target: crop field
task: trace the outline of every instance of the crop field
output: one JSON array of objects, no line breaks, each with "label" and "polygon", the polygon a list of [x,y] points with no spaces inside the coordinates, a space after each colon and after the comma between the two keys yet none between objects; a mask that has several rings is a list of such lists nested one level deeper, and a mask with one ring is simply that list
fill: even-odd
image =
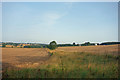
[{"label": "crop field", "polygon": [[119,77],[118,68],[119,68],[118,64],[118,60],[120,59],[118,55],[118,45],[107,45],[103,46],[99,45],[101,46],[81,46],[63,47],[58,47],[58,48],[54,50],[50,50],[46,48],[2,48],[2,64],[3,70],[2,68],[3,78],[117,78]]}]

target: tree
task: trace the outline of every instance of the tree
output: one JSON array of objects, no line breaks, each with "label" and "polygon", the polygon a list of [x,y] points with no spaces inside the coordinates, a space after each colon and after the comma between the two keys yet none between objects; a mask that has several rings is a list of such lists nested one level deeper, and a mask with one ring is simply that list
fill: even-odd
[{"label": "tree", "polygon": [[18,44],[16,43],[12,44],[17,47]]},{"label": "tree", "polygon": [[42,44],[40,47],[43,48]]},{"label": "tree", "polygon": [[47,44],[46,46],[45,44],[45,48],[48,48]]},{"label": "tree", "polygon": [[50,42],[50,43],[48,47],[49,49],[53,50],[57,48],[57,43],[54,41]]},{"label": "tree", "polygon": [[73,46],[75,46],[75,42],[74,41]]},{"label": "tree", "polygon": [[90,42],[85,42],[85,45],[88,46],[90,45]]},{"label": "tree", "polygon": [[3,42],[2,47],[6,47],[6,44],[4,43]]}]

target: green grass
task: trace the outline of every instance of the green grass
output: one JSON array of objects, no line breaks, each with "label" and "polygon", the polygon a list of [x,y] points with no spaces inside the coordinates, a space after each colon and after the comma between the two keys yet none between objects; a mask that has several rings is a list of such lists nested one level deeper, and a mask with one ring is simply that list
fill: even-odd
[{"label": "green grass", "polygon": [[110,55],[102,55],[86,53],[83,52],[79,53],[66,53],[62,54],[59,52],[57,53],[52,53],[51,57],[50,58],[44,66],[44,64],[36,68],[29,68],[17,69],[19,70],[14,69],[6,70],[3,75],[4,78],[118,78],[118,56]]}]

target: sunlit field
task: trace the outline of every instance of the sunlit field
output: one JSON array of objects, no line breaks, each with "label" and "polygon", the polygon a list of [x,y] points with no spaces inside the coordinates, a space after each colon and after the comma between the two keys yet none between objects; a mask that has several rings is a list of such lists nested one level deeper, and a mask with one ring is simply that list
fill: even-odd
[{"label": "sunlit field", "polygon": [[50,50],[46,48],[2,48],[2,54],[3,78],[118,78],[118,60],[120,59],[118,55],[118,45],[108,45],[104,46],[79,46],[73,47],[58,47],[58,48],[54,50]]}]

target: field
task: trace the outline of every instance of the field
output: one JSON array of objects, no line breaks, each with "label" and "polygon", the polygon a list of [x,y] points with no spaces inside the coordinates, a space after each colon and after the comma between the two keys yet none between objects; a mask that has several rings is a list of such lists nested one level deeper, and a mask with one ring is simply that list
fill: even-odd
[{"label": "field", "polygon": [[46,48],[2,48],[2,63],[3,71],[2,69],[3,74],[3,78],[118,78],[118,62],[119,58],[118,53],[118,45],[107,45],[105,46],[86,46],[62,47],[58,47],[58,48],[54,50],[50,50]]}]

